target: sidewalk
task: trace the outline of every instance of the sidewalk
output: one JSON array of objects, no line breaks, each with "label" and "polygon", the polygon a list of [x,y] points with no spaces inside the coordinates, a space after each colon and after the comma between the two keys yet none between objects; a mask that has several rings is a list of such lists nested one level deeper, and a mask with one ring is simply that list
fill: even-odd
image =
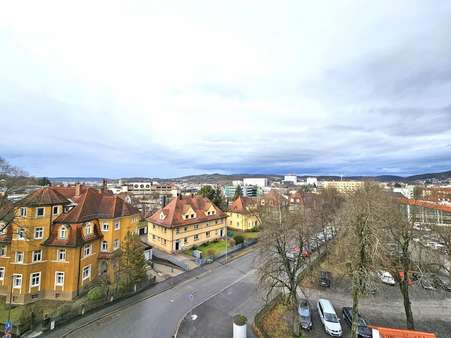
[{"label": "sidewalk", "polygon": [[[157,284],[156,285],[133,296],[120,301],[100,310],[91,313],[84,316],[65,325],[58,327],[52,331],[48,331],[44,333],[46,337],[64,337],[77,329],[81,328],[101,319],[109,316],[129,306],[140,302],[173,288],[182,283],[191,280],[211,271],[225,263],[218,260],[210,264],[201,266],[168,279]],[[230,257],[230,261],[249,252],[252,250],[243,250],[243,252],[238,252]],[[24,337],[34,337],[39,332],[32,332]]]}]

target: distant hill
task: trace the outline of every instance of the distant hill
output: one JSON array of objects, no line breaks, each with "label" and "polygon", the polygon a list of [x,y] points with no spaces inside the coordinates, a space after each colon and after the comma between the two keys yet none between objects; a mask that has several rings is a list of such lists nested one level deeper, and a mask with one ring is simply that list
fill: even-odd
[{"label": "distant hill", "polygon": [[[204,183],[211,184],[231,184],[233,180],[241,180],[244,178],[251,178],[249,177],[261,178],[265,177],[271,180],[281,180],[285,176],[276,174],[232,174],[228,175],[224,174],[215,173],[209,174],[192,175],[175,178],[154,178],[144,177],[122,178],[123,181],[151,181],[153,180],[161,182],[180,182],[196,184]],[[300,178],[304,178],[313,176],[318,178],[318,180],[325,180],[329,181],[334,180],[374,180],[382,182],[411,182],[435,179],[440,180],[451,180],[451,171],[445,171],[447,172],[430,173],[408,176],[385,175],[373,176],[346,176],[320,175],[322,176],[309,175],[299,176]],[[62,182],[66,181],[73,182],[102,182],[102,178],[96,177],[58,177],[49,179],[55,182]]]}]

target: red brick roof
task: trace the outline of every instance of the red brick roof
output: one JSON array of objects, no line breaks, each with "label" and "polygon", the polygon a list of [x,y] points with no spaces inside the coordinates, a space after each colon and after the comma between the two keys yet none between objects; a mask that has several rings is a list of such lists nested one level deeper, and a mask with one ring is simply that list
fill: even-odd
[{"label": "red brick roof", "polygon": [[30,207],[47,206],[54,205],[69,204],[70,202],[65,196],[56,190],[52,187],[46,187],[37,190],[32,193],[28,195],[17,203],[17,206]]},{"label": "red brick roof", "polygon": [[138,214],[140,213],[136,208],[126,202],[122,199],[109,193],[101,192],[93,188],[88,188],[76,199],[77,206],[72,209],[68,212],[62,214],[55,219],[54,223],[79,223],[95,219],[111,219]]},{"label": "red brick roof", "polygon": [[[165,207],[160,209],[147,218],[149,222],[170,228],[180,226],[198,223],[227,217],[223,211],[221,210],[208,199],[200,196],[196,196],[192,197],[177,197],[171,200]],[[189,208],[190,206],[196,214],[196,218],[183,219],[183,215]],[[212,205],[216,213],[212,215],[208,215],[207,212]],[[163,212],[164,220],[160,217]]]}]

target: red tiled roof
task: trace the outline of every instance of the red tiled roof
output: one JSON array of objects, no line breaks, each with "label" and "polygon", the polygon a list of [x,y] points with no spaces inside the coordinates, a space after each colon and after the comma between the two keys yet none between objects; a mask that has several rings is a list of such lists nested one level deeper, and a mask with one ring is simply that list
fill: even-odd
[{"label": "red tiled roof", "polygon": [[100,192],[93,188],[88,188],[77,199],[77,206],[70,210],[69,212],[61,214],[54,222],[57,223],[79,223],[95,219],[110,219],[138,214],[139,212],[136,208],[129,204],[119,197],[104,192]]},{"label": "red tiled roof", "polygon": [[46,187],[37,190],[27,196],[15,204],[18,206],[29,207],[46,206],[62,204],[69,204],[70,202],[66,197],[52,187]]},{"label": "red tiled roof", "polygon": [[245,197],[239,196],[231,205],[229,209],[230,213],[231,212],[242,214],[248,214],[250,213],[249,208],[255,207],[256,205],[256,201],[248,197]]},{"label": "red tiled roof", "polygon": [[429,201],[412,199],[403,198],[399,198],[400,203],[405,204],[424,207],[425,208],[433,209],[438,210],[449,213],[451,213],[451,205],[443,204],[438,203]]},{"label": "red tiled roof", "polygon": [[[59,246],[76,247],[90,242],[104,237],[99,229],[97,224],[93,224],[93,233],[88,236],[84,236],[82,229],[82,224],[55,224],[52,226],[52,230],[48,239],[44,243],[44,245],[51,246]],[[59,230],[62,225],[66,227],[68,233],[65,239],[61,239],[59,236]]]},{"label": "red tiled roof", "polygon": [[[208,199],[200,196],[196,196],[192,197],[177,197],[171,200],[165,207],[160,209],[146,219],[152,223],[171,228],[174,227],[198,223],[227,217],[222,210],[221,210]],[[183,215],[190,207],[193,209],[196,215],[196,218],[183,219]],[[207,215],[207,211],[212,205],[216,212],[212,215]],[[164,219],[159,218],[162,212],[165,216]]]}]

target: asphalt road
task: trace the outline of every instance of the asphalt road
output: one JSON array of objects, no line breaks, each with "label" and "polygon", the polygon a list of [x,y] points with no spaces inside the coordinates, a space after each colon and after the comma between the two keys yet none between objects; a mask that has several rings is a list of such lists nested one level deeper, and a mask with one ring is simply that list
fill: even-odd
[{"label": "asphalt road", "polygon": [[243,279],[233,285],[194,309],[183,319],[176,338],[229,338],[233,336],[233,315],[242,314],[248,318],[247,333],[247,338],[254,338],[255,336],[251,328],[251,324],[255,315],[263,305],[262,295],[258,290],[256,280],[256,270],[250,270]]},{"label": "asphalt road", "polygon": [[200,276],[182,283],[171,289],[163,292],[153,297],[127,307],[87,326],[82,327],[66,337],[81,337],[85,338],[92,337],[100,338],[121,337],[138,337],[167,338],[172,337],[179,322],[188,311],[226,289],[244,279],[254,267],[255,252],[251,252],[230,262],[226,266],[216,262],[209,265],[209,269]]}]

